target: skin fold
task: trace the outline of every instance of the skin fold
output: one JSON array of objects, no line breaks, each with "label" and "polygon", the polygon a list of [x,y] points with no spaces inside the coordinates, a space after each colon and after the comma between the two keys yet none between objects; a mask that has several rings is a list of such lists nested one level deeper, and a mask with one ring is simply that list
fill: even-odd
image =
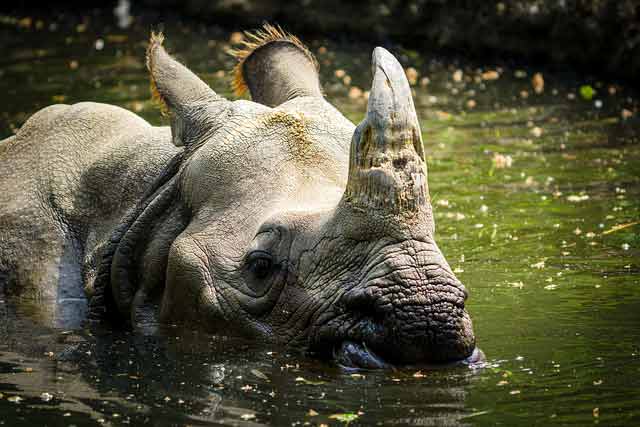
[{"label": "skin fold", "polygon": [[394,364],[441,363],[462,360],[474,355],[475,339],[465,303],[468,293],[452,272],[435,241],[423,143],[408,82],[399,63],[387,50],[375,48],[372,58],[373,79],[366,118],[356,127],[322,97],[315,59],[298,39],[267,25],[238,51],[235,88],[249,91],[253,101],[224,99],[164,50],[162,35],[152,35],[146,57],[154,94],[170,119],[170,127],[153,127],[134,114],[118,107],[93,103],[50,106],[34,114],[13,137],[0,142],[0,288],[5,294],[43,299],[42,318],[52,322],[81,318],[145,331],[161,323],[186,324],[213,333],[234,334],[306,350],[352,368],[382,368]]}]

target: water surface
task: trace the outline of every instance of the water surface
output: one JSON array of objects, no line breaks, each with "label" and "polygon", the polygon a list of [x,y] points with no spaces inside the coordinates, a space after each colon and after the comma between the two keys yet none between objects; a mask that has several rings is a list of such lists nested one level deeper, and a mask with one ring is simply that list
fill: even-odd
[{"label": "water surface", "polygon": [[[106,331],[90,331],[69,323],[52,325],[37,314],[45,301],[14,301],[0,295],[0,424],[11,425],[220,425],[340,425],[488,425],[573,424],[632,425],[640,423],[640,173],[640,114],[633,90],[576,73],[540,70],[520,65],[476,64],[457,58],[422,55],[390,45],[406,66],[416,68],[415,98],[428,157],[430,188],[437,220],[437,240],[455,272],[471,292],[468,303],[479,345],[488,357],[485,365],[430,371],[413,368],[353,374],[278,348],[256,347],[247,342],[168,328],[157,336],[146,337]],[[91,100],[124,106],[157,125],[165,123],[150,99],[144,59],[147,33],[158,18],[136,16],[132,26],[120,29],[111,15],[33,17],[18,14],[0,16],[0,90],[4,100],[0,109],[0,139],[11,135],[32,113],[49,104]],[[372,46],[307,40],[319,57],[326,96],[356,123],[362,118],[366,107],[363,93],[370,81],[369,63]],[[190,22],[166,22],[167,47],[220,93],[232,97],[228,88],[233,61],[226,53],[230,32]],[[539,71],[545,80],[544,91],[536,93],[530,79]],[[597,92],[590,97],[586,84]]]}]

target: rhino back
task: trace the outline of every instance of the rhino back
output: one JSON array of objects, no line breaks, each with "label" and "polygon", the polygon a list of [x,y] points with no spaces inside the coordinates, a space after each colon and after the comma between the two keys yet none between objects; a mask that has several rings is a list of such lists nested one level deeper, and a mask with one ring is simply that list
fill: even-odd
[{"label": "rhino back", "polygon": [[[57,284],[63,282],[76,282],[80,286],[81,260],[104,240],[126,211],[136,203],[150,184],[179,149],[172,145],[169,129],[153,127],[136,115],[118,107],[94,103],[80,103],[73,105],[53,105],[37,112],[22,127],[15,136],[0,142],[0,225],[0,271],[17,277],[5,282],[13,282],[42,295],[55,296],[59,294]],[[76,264],[65,269],[63,264]]]}]

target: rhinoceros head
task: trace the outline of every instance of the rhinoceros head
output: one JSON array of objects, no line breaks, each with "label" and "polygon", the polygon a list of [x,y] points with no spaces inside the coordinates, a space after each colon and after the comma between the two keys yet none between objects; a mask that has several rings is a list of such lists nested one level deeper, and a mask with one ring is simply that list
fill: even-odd
[{"label": "rhinoceros head", "polygon": [[159,37],[153,37],[148,52],[148,63],[155,92],[170,114],[173,143],[184,147],[137,208],[123,222],[106,250],[93,304],[94,312],[114,313],[136,325],[151,321],[194,325],[214,333],[236,333],[276,343],[303,347],[320,356],[334,357],[344,366],[379,367],[391,364],[447,362],[470,357],[476,343],[465,305],[467,291],[451,270],[434,239],[434,221],[429,197],[424,149],[409,84],[398,61],[383,47],[373,51],[373,79],[366,116],[356,128],[322,97],[315,60],[297,39],[271,27],[253,35],[245,50],[240,51],[235,87],[250,90],[253,101],[229,101],[215,94],[205,83],[167,54]]}]

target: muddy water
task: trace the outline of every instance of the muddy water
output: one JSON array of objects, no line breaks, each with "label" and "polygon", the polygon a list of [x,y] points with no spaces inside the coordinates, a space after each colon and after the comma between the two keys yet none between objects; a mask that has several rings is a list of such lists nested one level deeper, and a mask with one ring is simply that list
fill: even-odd
[{"label": "muddy water", "polygon": [[[579,74],[496,64],[472,64],[461,59],[426,57],[391,46],[406,65],[416,68],[415,98],[424,136],[440,247],[471,294],[468,302],[479,344],[488,357],[485,365],[431,371],[411,369],[353,374],[278,348],[257,347],[242,341],[171,329],[150,337],[82,329],[69,320],[52,326],[41,319],[42,301],[15,301],[0,295],[0,424],[9,425],[262,425],[339,424],[368,425],[467,425],[568,424],[637,425],[640,421],[640,191],[640,115],[633,91]],[[150,101],[143,57],[147,32],[156,17],[137,17],[129,28],[120,28],[108,13],[87,18],[55,15],[27,20],[18,15],[0,16],[0,94],[0,139],[9,136],[36,110],[52,103],[90,100],[122,105],[158,125],[164,121]],[[354,121],[359,121],[365,109],[364,93],[369,82],[369,56],[372,46],[310,41],[322,65],[323,81],[327,97]],[[165,24],[168,48],[210,83],[216,91],[229,96],[228,31],[187,22]],[[535,72],[541,72],[545,88],[538,94],[532,82]]]}]

